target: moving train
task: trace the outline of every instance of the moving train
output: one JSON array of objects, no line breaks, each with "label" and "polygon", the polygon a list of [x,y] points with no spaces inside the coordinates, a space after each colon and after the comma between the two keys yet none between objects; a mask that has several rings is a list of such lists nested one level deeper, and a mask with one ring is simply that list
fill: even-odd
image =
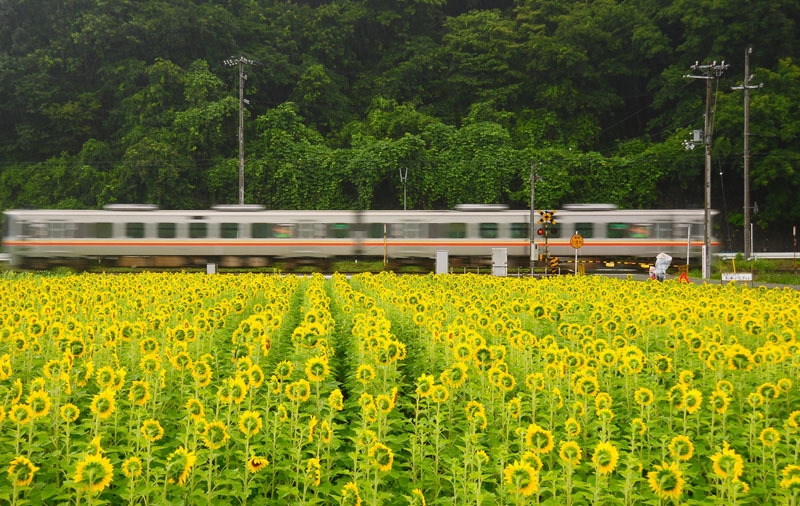
[{"label": "moving train", "polygon": [[[387,259],[394,262],[433,260],[438,250],[447,250],[452,265],[489,263],[493,248],[507,248],[509,267],[528,265],[531,254],[529,230],[530,212],[497,205],[462,205],[451,211],[275,211],[255,205],[224,205],[205,210],[159,210],[157,206],[141,204],[113,204],[102,210],[9,210],[4,212],[2,246],[16,268],[46,268],[57,265],[81,267],[93,264],[146,267],[179,267],[216,263],[224,267],[266,267],[276,260],[325,262],[331,259]],[[651,260],[662,251],[676,258],[685,258],[689,241],[692,255],[699,255],[703,240],[704,210],[621,210],[612,205],[575,204],[565,206],[554,215],[557,223],[548,236],[549,254],[571,260],[575,251],[569,244],[574,233],[582,234],[585,243],[578,253],[583,258],[639,258]],[[544,238],[537,230],[543,226],[534,222],[537,254],[542,254]],[[721,245],[715,237],[711,242],[712,252]]]}]

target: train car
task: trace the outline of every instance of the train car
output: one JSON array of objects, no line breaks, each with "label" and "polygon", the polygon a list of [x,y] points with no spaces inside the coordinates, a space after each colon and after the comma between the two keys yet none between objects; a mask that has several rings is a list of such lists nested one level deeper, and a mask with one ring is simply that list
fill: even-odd
[{"label": "train car", "polygon": [[[10,210],[5,212],[3,244],[15,267],[45,268],[54,265],[81,266],[98,261],[108,265],[151,267],[180,267],[215,262],[228,267],[264,267],[276,259],[383,258],[412,261],[434,259],[437,250],[447,250],[454,262],[480,263],[488,260],[492,248],[506,247],[511,265],[526,265],[530,256],[529,211],[508,209],[503,206],[467,205],[451,211],[269,211],[254,205],[217,206],[208,210],[160,210],[153,205],[109,205],[103,210]],[[550,254],[569,258],[574,251],[569,244],[570,237],[577,232],[585,238],[580,257],[627,257],[650,258],[663,251],[677,258],[685,258],[688,231],[693,255],[698,254],[703,241],[703,210],[619,210],[609,205],[572,205],[556,212],[557,224],[549,237]],[[713,238],[711,248],[718,248],[719,242]],[[535,241],[540,245],[544,239],[536,234]]]}]

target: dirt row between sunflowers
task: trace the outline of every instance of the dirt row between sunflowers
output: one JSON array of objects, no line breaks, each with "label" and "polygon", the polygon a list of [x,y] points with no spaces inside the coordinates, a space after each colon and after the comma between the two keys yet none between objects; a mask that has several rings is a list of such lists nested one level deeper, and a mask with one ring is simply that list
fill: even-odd
[{"label": "dirt row between sunflowers", "polygon": [[389,273],[325,277],[152,273],[146,274],[42,276],[21,274],[0,277],[0,465],[7,471],[0,483],[0,502],[45,504],[484,504],[735,503],[794,503],[800,484],[800,417],[796,381],[800,364],[796,335],[800,298],[795,290],[751,289],[730,285],[639,282],[591,276],[541,279],[476,276],[402,276]]}]

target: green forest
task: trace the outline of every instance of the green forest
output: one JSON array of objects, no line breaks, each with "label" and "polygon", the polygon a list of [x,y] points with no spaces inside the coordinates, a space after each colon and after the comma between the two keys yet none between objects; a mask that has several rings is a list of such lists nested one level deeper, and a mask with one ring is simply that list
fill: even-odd
[{"label": "green forest", "polygon": [[718,234],[740,249],[743,202],[743,95],[732,88],[744,82],[744,49],[752,44],[751,81],[765,86],[751,92],[752,199],[758,204],[755,225],[776,241],[791,240],[791,225],[800,220],[800,58],[800,0],[330,0],[233,0],[214,2],[199,0],[1,0],[0,9],[0,207],[95,208],[111,203],[153,203],[165,208],[200,208],[238,201],[239,70],[223,61],[243,54],[258,63],[245,66],[245,201],[277,209],[396,209],[404,206],[400,169],[408,169],[408,209],[450,209],[460,203],[505,203],[516,209],[528,207],[530,163],[537,164],[537,208],[584,202],[608,202],[627,208],[703,207],[703,146],[690,151],[683,144],[704,123],[705,83],[684,77],[695,62],[725,61],[731,67],[713,83],[713,206],[724,216]]}]

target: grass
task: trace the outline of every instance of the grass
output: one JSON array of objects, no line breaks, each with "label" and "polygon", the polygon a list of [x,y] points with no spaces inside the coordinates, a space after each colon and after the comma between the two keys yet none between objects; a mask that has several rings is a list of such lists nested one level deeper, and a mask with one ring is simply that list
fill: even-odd
[{"label": "grass", "polygon": [[[716,280],[721,280],[721,273],[742,272],[753,272],[753,282],[766,283],[800,285],[800,262],[798,262],[798,269],[794,270],[793,259],[760,259],[747,261],[741,258],[732,260],[717,260],[713,265],[711,279]],[[690,279],[697,279],[702,277],[701,269],[690,269],[688,275]],[[673,267],[668,273],[678,275]]]}]

